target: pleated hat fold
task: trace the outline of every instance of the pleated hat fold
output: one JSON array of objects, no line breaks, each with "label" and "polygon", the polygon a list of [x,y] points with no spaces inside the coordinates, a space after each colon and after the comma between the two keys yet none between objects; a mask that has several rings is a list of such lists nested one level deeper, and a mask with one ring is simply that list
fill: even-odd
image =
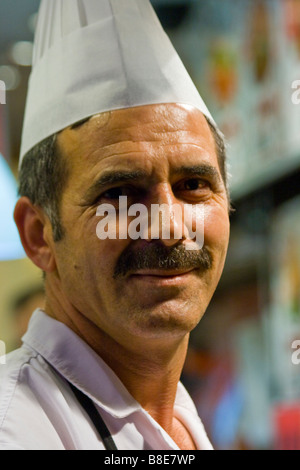
[{"label": "pleated hat fold", "polygon": [[151,104],[168,103],[179,103],[194,106],[213,121],[213,119],[178,55],[163,29],[149,0],[41,0],[35,37],[32,69],[29,81],[21,144],[20,163],[27,152],[44,139],[83,119],[102,112]]}]

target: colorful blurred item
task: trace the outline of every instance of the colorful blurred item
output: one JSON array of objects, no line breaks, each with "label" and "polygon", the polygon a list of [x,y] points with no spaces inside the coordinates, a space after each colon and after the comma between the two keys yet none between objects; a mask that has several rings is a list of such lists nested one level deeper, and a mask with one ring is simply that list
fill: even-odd
[{"label": "colorful blurred item", "polygon": [[250,60],[253,65],[255,78],[257,82],[263,82],[268,75],[270,65],[270,60],[272,56],[271,40],[270,33],[270,22],[268,8],[266,4],[261,0],[254,0],[252,10],[250,24],[250,42],[249,46]]},{"label": "colorful blurred item", "polygon": [[237,68],[237,56],[233,46],[228,38],[219,38],[218,40],[214,41],[211,47],[209,60],[210,64],[209,69],[209,80],[214,98],[222,105],[231,102],[235,97],[238,90],[238,82],[239,78]]},{"label": "colorful blurred item", "polygon": [[289,279],[289,291],[290,309],[291,315],[293,315],[296,321],[300,321],[300,268],[299,245],[299,241],[297,235],[293,234],[290,234],[288,241],[286,260]]},{"label": "colorful blurred item", "polygon": [[274,430],[274,434],[275,450],[300,450],[300,403],[279,403],[274,406],[273,414]]},{"label": "colorful blurred item", "polygon": [[284,0],[283,4],[285,12],[286,32],[288,38],[293,42],[296,47],[297,52],[300,59],[300,0]]},{"label": "colorful blurred item", "polygon": [[190,347],[188,353],[184,369],[184,374],[182,378],[183,383],[188,389],[192,397],[210,438],[213,443],[215,449],[222,450],[227,450],[235,448],[239,439],[238,433],[239,422],[243,408],[243,392],[234,373],[231,355],[223,350],[222,354],[201,350],[194,349]]},{"label": "colorful blurred item", "polygon": [[272,335],[270,339],[271,349],[271,360],[272,382],[276,399],[282,401],[300,401],[300,367],[292,362],[292,342],[300,339],[300,196],[281,206],[275,215],[272,225],[272,239],[270,256],[271,288],[271,314],[270,318]]},{"label": "colorful blurred item", "polygon": [[23,258],[26,256],[22,247],[17,229],[13,219],[13,215],[14,207],[16,203],[18,195],[17,194],[17,184],[8,164],[2,155],[0,153],[0,219],[1,223],[0,238],[0,261],[4,261]]}]

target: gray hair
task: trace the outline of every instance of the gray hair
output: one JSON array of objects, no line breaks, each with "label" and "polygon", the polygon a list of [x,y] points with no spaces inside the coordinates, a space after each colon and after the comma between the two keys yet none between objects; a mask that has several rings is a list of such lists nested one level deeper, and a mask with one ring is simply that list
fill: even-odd
[{"label": "gray hair", "polygon": [[59,241],[63,238],[64,232],[60,219],[60,205],[61,197],[65,182],[67,178],[67,166],[65,161],[58,149],[57,142],[57,133],[37,144],[37,145],[26,154],[21,165],[19,176],[19,195],[28,197],[33,204],[39,206],[44,210],[50,221],[52,226],[54,241]]}]

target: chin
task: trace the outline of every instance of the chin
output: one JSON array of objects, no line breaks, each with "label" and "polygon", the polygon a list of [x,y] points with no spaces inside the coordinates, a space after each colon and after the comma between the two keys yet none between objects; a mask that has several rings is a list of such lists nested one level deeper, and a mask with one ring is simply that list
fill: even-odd
[{"label": "chin", "polygon": [[196,309],[194,304],[193,305],[176,301],[169,301],[148,309],[142,309],[134,314],[129,321],[128,325],[132,326],[135,335],[140,336],[156,338],[166,337],[183,337],[190,333],[197,325],[201,319],[204,313],[204,311],[200,309],[198,304]]}]

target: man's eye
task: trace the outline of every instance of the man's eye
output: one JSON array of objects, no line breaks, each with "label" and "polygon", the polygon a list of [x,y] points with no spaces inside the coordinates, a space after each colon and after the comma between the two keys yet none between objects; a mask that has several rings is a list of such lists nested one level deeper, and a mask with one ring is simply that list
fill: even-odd
[{"label": "man's eye", "polygon": [[122,197],[127,197],[127,203],[133,203],[137,197],[138,193],[137,189],[133,187],[127,186],[120,186],[118,187],[114,187],[107,190],[102,193],[98,199],[97,197],[97,203],[101,202],[102,201],[106,201],[106,202],[110,201],[112,202],[110,203],[115,205],[119,203],[119,198]]},{"label": "man's eye", "polygon": [[126,188],[120,187],[115,187],[117,188],[112,188],[102,193],[101,198],[108,199],[119,199],[119,197],[123,196],[127,196],[129,192],[128,189],[126,192]]},{"label": "man's eye", "polygon": [[191,191],[205,189],[210,186],[209,185],[208,182],[202,179],[196,178],[191,178],[193,179],[185,180],[181,186],[182,186],[180,189]]},{"label": "man's eye", "polygon": [[192,203],[196,203],[208,197],[211,191],[211,186],[210,182],[205,179],[198,177],[194,177],[186,179],[180,181],[175,185],[173,189],[180,199],[181,198]]}]

